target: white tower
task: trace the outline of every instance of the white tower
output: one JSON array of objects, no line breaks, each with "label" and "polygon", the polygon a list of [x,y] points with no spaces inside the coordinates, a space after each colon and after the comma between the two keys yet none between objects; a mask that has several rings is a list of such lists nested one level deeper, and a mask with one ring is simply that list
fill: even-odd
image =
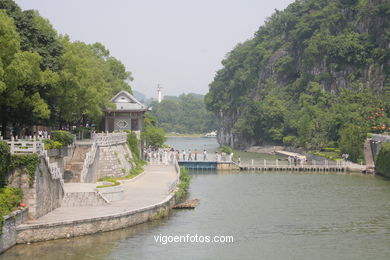
[{"label": "white tower", "polygon": [[162,91],[161,93],[162,87],[161,88],[159,83],[157,86],[158,99],[158,103],[161,103],[162,99]]}]

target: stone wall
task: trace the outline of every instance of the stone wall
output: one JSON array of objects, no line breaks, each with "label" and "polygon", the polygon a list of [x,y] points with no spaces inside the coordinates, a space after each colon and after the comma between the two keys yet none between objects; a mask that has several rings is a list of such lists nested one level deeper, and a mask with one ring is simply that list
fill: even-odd
[{"label": "stone wall", "polygon": [[25,221],[26,221],[27,217],[27,208],[19,210],[18,210],[7,216],[4,216],[4,223],[2,229],[2,233],[0,237],[0,254],[9,248],[16,244],[16,240],[17,236],[16,227]]},{"label": "stone wall", "polygon": [[112,177],[122,177],[128,175],[132,167],[131,163],[129,163],[128,159],[133,157],[132,156],[131,152],[127,145],[128,144],[117,144],[119,145],[103,146],[98,147],[99,154],[99,158],[98,163],[96,167],[96,179],[107,176]]},{"label": "stone wall", "polygon": [[60,206],[64,194],[61,182],[59,179],[53,180],[45,160],[41,157],[39,165],[35,172],[35,180],[32,186],[29,185],[29,174],[23,170],[18,169],[8,176],[8,186],[21,188],[23,192],[23,201],[29,209],[28,214],[28,219],[35,219],[40,217]]},{"label": "stone wall", "polygon": [[175,195],[171,194],[162,202],[148,207],[130,211],[106,216],[73,221],[69,221],[47,224],[24,224],[17,227],[17,243],[22,243],[35,242],[49,240],[79,236],[101,232],[110,231],[128,227],[149,221],[154,216],[162,210],[170,210],[175,203]]}]

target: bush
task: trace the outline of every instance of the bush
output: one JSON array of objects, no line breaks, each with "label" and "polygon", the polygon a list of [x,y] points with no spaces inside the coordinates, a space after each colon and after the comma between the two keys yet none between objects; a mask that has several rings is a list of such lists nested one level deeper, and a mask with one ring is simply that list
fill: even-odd
[{"label": "bush", "polygon": [[51,149],[61,149],[63,145],[62,143],[58,141],[54,141],[49,139],[45,139],[44,141],[43,139],[44,145],[44,149],[48,150]]},{"label": "bush", "polygon": [[390,177],[390,143],[383,143],[379,152],[376,158],[376,162],[375,164],[376,168],[376,172],[382,175],[384,175]]},{"label": "bush", "polygon": [[140,152],[138,146],[138,140],[136,134],[133,132],[129,132],[127,138],[127,142],[129,146],[133,156],[134,160],[136,161],[140,160]]},{"label": "bush", "polygon": [[7,143],[3,141],[0,141],[0,188],[4,186],[5,184],[5,177],[8,172],[11,159],[10,151],[9,147]]},{"label": "bush", "polygon": [[21,189],[17,188],[12,188],[6,187],[0,189],[0,234],[1,236],[4,219],[3,216],[5,216],[11,213],[14,209],[18,207],[22,200],[23,196]]},{"label": "bush", "polygon": [[283,142],[284,146],[294,146],[297,142],[297,137],[295,136],[286,136],[283,138]]},{"label": "bush", "polygon": [[223,153],[229,154],[233,153],[233,149],[231,147],[227,146],[221,146],[219,149],[220,152]]},{"label": "bush", "polygon": [[61,144],[66,146],[72,144],[74,140],[74,135],[69,132],[60,130],[56,131],[52,131],[51,134],[51,140],[53,141],[57,141],[61,143]]},{"label": "bush", "polygon": [[363,158],[363,152],[364,142],[367,136],[367,132],[364,128],[350,124],[349,124],[341,130],[340,134],[340,138],[339,142],[341,151],[343,153],[349,154],[350,155],[349,159],[354,162],[357,162],[359,158]]},{"label": "bush", "polygon": [[191,177],[187,168],[181,166],[180,169],[180,178],[179,176],[180,181],[178,185],[177,184],[178,189],[176,193],[175,192],[176,198],[176,199],[178,202],[184,199],[188,189],[190,183]]},{"label": "bush", "polygon": [[26,169],[28,174],[29,174],[29,182],[30,186],[34,183],[35,177],[35,172],[39,164],[40,160],[38,154],[25,154],[21,155],[12,155],[11,157],[11,161],[9,167],[9,171],[17,169]]}]

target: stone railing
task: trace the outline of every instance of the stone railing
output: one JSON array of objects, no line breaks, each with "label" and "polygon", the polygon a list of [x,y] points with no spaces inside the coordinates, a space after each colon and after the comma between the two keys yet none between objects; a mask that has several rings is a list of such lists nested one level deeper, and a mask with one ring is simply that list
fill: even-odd
[{"label": "stone railing", "polygon": [[86,157],[84,161],[83,166],[81,173],[81,182],[86,182],[86,178],[90,167],[94,162],[97,150],[97,143],[96,141],[92,143],[91,148],[89,152],[87,152]]},{"label": "stone railing", "polygon": [[175,168],[176,174],[175,179],[171,184],[168,189],[168,194],[172,192],[176,189],[177,184],[179,183],[180,177],[180,167],[177,161],[175,159],[174,162],[173,161]]},{"label": "stone railing", "polygon": [[127,141],[127,133],[125,132],[119,132],[117,133],[94,133],[92,136],[93,143],[94,142],[96,142],[98,146],[107,146],[119,144],[124,143]]},{"label": "stone railing", "polygon": [[9,144],[11,154],[23,154],[40,153],[43,149],[44,146],[42,142],[33,138],[25,140],[15,140],[12,136],[11,141],[7,141],[8,146]]},{"label": "stone railing", "polygon": [[63,190],[64,188],[64,182],[60,168],[59,168],[57,163],[50,163],[50,161],[47,150],[42,149],[40,153],[40,154],[44,159],[50,173],[53,180],[60,180],[61,186]]},{"label": "stone railing", "polygon": [[63,180],[61,171],[57,163],[50,163],[50,160],[48,155],[48,151],[44,149],[44,143],[38,140],[37,141],[35,137],[27,139],[28,140],[18,140],[16,141],[12,136],[11,141],[7,141],[8,145],[10,146],[10,150],[11,154],[29,154],[36,153],[43,157],[44,160],[47,166],[53,180],[60,180],[63,189],[63,185],[64,181]]}]

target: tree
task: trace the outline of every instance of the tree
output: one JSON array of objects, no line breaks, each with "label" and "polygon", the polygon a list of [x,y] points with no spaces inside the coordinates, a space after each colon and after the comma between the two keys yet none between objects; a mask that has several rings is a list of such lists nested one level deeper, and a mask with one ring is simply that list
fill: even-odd
[{"label": "tree", "polygon": [[367,137],[367,129],[365,129],[361,127],[355,125],[349,124],[342,129],[340,135],[340,142],[339,140],[341,152],[344,153],[349,154],[350,161],[357,162],[360,160],[363,160],[364,156],[363,155],[363,150],[364,142]]},{"label": "tree", "polygon": [[148,146],[157,147],[161,147],[164,143],[166,140],[165,133],[164,129],[156,127],[157,121],[156,117],[149,113],[146,113],[145,116],[144,127],[145,125],[145,130],[142,134],[142,140],[146,141],[146,145]]}]

